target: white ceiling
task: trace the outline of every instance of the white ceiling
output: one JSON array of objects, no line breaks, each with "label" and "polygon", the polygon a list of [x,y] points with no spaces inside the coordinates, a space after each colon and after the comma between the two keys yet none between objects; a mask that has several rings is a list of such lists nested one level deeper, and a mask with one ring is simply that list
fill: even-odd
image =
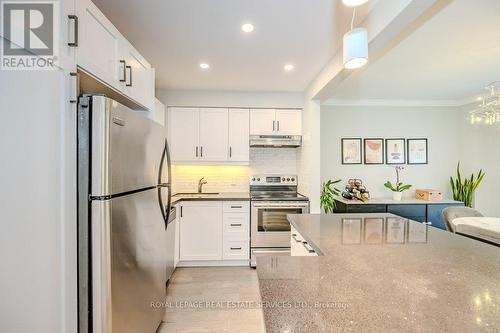
[{"label": "white ceiling", "polygon": [[325,103],[337,103],[341,100],[401,100],[428,101],[432,100],[451,101],[462,101],[478,95],[486,84],[500,79],[500,0],[455,0],[380,59],[364,69],[348,77],[333,93],[332,99]]},{"label": "white ceiling", "polygon": [[[115,25],[156,68],[157,87],[171,89],[242,90],[255,91],[302,91],[334,54],[340,43],[338,28],[339,23],[334,19],[339,11],[338,0],[123,0],[93,0],[96,4]],[[240,29],[241,24],[248,21],[255,25],[255,32],[246,36]],[[288,73],[283,70],[283,65],[289,62],[295,64],[295,71]],[[212,67],[207,71],[201,71],[198,66],[200,62],[208,62]]]}]

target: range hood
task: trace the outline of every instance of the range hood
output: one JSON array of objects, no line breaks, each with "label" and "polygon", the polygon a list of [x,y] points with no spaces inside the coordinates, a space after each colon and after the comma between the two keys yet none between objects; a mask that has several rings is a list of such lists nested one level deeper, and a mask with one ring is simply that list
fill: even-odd
[{"label": "range hood", "polygon": [[282,148],[293,148],[301,146],[302,138],[300,135],[291,136],[289,135],[250,135],[250,147],[259,147]]}]

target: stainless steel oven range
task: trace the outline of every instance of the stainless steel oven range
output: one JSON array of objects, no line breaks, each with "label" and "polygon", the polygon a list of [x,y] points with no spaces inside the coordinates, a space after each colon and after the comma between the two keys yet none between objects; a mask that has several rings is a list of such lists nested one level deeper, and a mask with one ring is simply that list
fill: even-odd
[{"label": "stainless steel oven range", "polygon": [[256,256],[267,256],[290,255],[290,224],[287,219],[287,214],[302,214],[309,213],[309,199],[297,192],[297,188],[298,180],[296,175],[256,175],[250,177],[251,215],[251,266],[256,267]]}]

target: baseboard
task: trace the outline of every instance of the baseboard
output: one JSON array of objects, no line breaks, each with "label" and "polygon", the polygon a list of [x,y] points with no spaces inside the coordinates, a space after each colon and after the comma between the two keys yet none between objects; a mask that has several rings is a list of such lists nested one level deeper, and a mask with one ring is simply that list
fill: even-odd
[{"label": "baseboard", "polygon": [[233,266],[249,266],[249,260],[222,260],[218,261],[219,260],[215,261],[181,261],[180,260],[176,267],[211,267],[224,266],[228,267]]}]

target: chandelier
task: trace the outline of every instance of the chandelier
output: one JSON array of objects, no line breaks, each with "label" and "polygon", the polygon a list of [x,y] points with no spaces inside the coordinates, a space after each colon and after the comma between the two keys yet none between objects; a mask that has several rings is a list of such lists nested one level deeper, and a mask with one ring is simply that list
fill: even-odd
[{"label": "chandelier", "polygon": [[470,120],[471,124],[484,123],[488,125],[492,125],[496,123],[500,123],[500,81],[496,81],[491,83],[484,88],[489,92],[478,98],[478,100],[480,103],[475,109],[470,112]]}]

